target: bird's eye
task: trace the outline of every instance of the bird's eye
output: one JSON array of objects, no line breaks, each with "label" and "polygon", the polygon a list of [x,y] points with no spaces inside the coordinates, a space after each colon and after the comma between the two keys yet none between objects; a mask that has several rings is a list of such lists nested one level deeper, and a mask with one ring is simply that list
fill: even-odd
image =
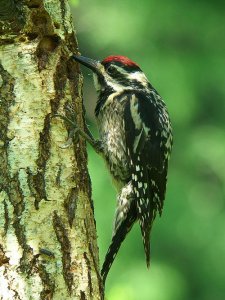
[{"label": "bird's eye", "polygon": [[113,74],[115,70],[115,68],[113,66],[109,66],[106,70],[108,74]]}]

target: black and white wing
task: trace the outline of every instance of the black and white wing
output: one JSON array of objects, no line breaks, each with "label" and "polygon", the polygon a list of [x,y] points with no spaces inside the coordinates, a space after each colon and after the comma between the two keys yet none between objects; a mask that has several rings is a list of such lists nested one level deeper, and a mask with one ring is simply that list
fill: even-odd
[{"label": "black and white wing", "polygon": [[156,215],[157,211],[161,214],[162,211],[166,188],[168,159],[171,151],[172,143],[172,137],[171,126],[166,106],[159,96],[154,90],[147,94],[141,92],[136,92],[131,94],[130,99],[125,108],[125,124],[126,145],[129,158],[132,177],[131,178],[135,196],[137,216],[141,229],[146,257],[147,267],[150,263],[150,233],[153,221]]}]

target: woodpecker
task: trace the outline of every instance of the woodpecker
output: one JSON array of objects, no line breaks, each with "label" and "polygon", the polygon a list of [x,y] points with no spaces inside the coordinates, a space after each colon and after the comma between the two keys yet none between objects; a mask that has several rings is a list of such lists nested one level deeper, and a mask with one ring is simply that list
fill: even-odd
[{"label": "woodpecker", "polygon": [[146,259],[148,268],[150,263],[150,234],[153,222],[158,212],[161,216],[166,189],[168,162],[172,147],[172,132],[171,123],[165,103],[137,64],[125,56],[114,55],[106,57],[102,62],[81,56],[73,55],[73,59],[93,71],[94,83],[97,92],[98,98],[95,110],[95,114],[99,131],[100,139],[97,143],[90,134],[82,134],[94,147],[96,151],[102,155],[105,160],[118,192],[117,203],[112,239],[105,258],[101,272],[104,284],[110,268],[123,241],[135,222],[138,221],[141,231]]}]

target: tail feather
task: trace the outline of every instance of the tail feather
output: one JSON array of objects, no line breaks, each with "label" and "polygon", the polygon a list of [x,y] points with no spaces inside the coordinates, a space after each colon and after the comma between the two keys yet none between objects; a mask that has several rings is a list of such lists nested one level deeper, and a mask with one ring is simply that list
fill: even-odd
[{"label": "tail feather", "polygon": [[153,223],[154,220],[156,215],[156,210],[152,210],[154,211],[149,211],[145,214],[141,216],[142,215],[138,215],[139,223],[141,230],[143,243],[145,254],[146,260],[146,264],[149,269],[150,265],[150,236]]},{"label": "tail feather", "polygon": [[126,236],[128,234],[137,218],[136,214],[136,210],[134,206],[136,204],[132,203],[126,219],[122,222],[112,238],[112,240],[106,255],[105,258],[102,268],[101,272],[103,283],[103,285],[105,285],[105,281],[112,264],[120,248],[120,247]]},{"label": "tail feather", "polygon": [[146,260],[146,264],[149,269],[150,266],[150,236],[151,226],[146,226],[148,227],[143,226],[141,222],[140,224],[142,235],[143,242],[145,254]]},{"label": "tail feather", "polygon": [[[142,169],[143,175],[145,179],[143,184],[141,184],[142,185],[143,189],[138,189],[138,185],[140,185],[138,181],[133,182],[135,188],[134,189],[136,193],[137,213],[138,211],[137,216],[141,230],[146,260],[146,264],[149,269],[150,263],[150,235],[153,222],[156,216],[157,208],[157,204],[154,189],[154,182],[151,182],[150,177],[149,171],[148,169],[144,170],[141,166],[140,169]],[[136,177],[138,176],[136,172]]]}]

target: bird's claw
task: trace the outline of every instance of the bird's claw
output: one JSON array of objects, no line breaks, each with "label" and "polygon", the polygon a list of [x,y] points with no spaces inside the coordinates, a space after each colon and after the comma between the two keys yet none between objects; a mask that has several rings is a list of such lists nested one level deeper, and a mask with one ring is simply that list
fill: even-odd
[{"label": "bird's claw", "polygon": [[103,150],[102,142],[99,140],[95,140],[86,125],[86,130],[83,130],[78,127],[75,121],[70,119],[63,115],[57,114],[56,114],[52,117],[58,117],[65,121],[66,122],[71,126],[71,131],[70,129],[68,139],[66,143],[60,146],[62,148],[67,148],[71,145],[73,141],[78,142],[78,137],[79,135],[85,140],[91,144],[94,149],[97,153],[101,153]]},{"label": "bird's claw", "polygon": [[60,146],[60,148],[65,149],[71,146],[73,142],[74,139],[76,143],[78,140],[79,132],[80,130],[75,121],[72,120],[63,115],[58,114],[54,114],[53,117],[58,117],[60,118],[71,125],[71,128],[69,132],[68,138],[66,142]]}]

